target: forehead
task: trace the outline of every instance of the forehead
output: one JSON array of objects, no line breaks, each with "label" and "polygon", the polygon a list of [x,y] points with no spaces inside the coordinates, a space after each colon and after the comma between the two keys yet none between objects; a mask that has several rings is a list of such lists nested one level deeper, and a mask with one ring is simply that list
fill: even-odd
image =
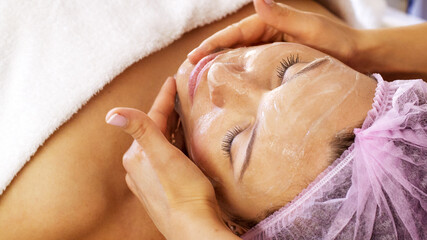
[{"label": "forehead", "polygon": [[274,43],[272,44],[263,45],[257,46],[244,48],[240,48],[227,53],[230,56],[236,55],[240,55],[241,58],[245,58],[249,63],[253,61],[258,63],[261,62],[266,63],[270,63],[277,66],[277,60],[287,56],[290,54],[296,54],[300,56],[303,61],[310,61],[318,57],[322,57],[326,54],[302,45],[290,43]]}]

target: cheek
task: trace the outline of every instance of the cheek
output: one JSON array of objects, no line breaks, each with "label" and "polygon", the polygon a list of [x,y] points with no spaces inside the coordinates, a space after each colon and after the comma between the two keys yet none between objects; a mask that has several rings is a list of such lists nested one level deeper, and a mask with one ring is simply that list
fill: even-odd
[{"label": "cheek", "polygon": [[264,163],[253,167],[245,173],[245,180],[244,178],[241,194],[242,198],[251,202],[251,204],[262,212],[270,209],[276,206],[282,206],[293,199],[298,192],[295,194],[294,189],[296,185],[300,185],[300,172],[297,165],[293,162],[286,159],[282,159],[265,157],[263,159]]},{"label": "cheek", "polygon": [[190,141],[190,153],[189,153],[192,159],[197,166],[209,175],[210,169],[209,164],[210,160],[206,153],[210,151],[208,150],[209,146],[210,145],[206,143],[206,140],[204,136],[199,134],[193,134],[193,135]]},{"label": "cheek", "polygon": [[259,141],[253,150],[253,159],[251,159],[251,164],[247,170],[244,177],[245,183],[248,187],[252,187],[252,193],[258,192],[263,194],[272,189],[286,189],[291,185],[293,180],[299,171],[300,163],[299,159],[301,158],[300,147],[298,144],[294,144],[291,140],[284,140],[283,136],[269,135],[259,139]]},{"label": "cheek", "polygon": [[258,138],[253,150],[253,157],[243,179],[244,186],[242,192],[245,198],[252,199],[261,203],[263,208],[276,204],[281,204],[291,200],[299,193],[298,190],[304,189],[305,179],[305,171],[306,165],[304,162],[305,146],[301,143],[301,139],[295,137],[291,130],[286,130],[276,123],[269,125],[269,118],[264,124],[260,125]]},{"label": "cheek", "polygon": [[221,130],[219,126],[221,126],[221,122],[215,115],[207,114],[201,118],[195,126],[192,136],[190,140],[190,155],[197,166],[203,170],[207,175],[217,181],[220,181],[223,177],[224,173],[229,165],[221,151],[221,143],[222,143],[220,134]]},{"label": "cheek", "polygon": [[211,130],[215,128],[215,124],[220,115],[219,111],[211,111],[205,107],[204,109],[194,106],[186,115],[186,129],[185,133],[187,142],[187,145],[190,157],[196,162],[202,162],[206,157],[203,153],[207,148],[211,147],[210,141],[215,138],[211,135],[216,133]]},{"label": "cheek", "polygon": [[194,162],[204,173],[208,177],[220,186],[230,186],[233,178],[229,160],[226,158],[220,149],[220,141],[218,137],[214,135],[194,135],[192,145],[192,158]]}]

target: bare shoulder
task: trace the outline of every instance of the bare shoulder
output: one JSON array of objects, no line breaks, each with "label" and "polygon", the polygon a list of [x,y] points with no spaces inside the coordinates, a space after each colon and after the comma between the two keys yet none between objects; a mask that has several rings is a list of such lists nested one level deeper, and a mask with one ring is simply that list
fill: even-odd
[{"label": "bare shoulder", "polygon": [[[121,164],[122,155],[131,144],[131,139],[119,130],[106,125],[104,121],[105,114],[112,108],[120,106],[137,108],[147,112],[166,77],[174,74],[189,52],[204,39],[219,30],[253,13],[253,8],[251,4],[222,20],[190,32],[166,48],[149,56],[134,64],[118,76],[47,140],[18,175],[0,198],[0,239],[140,239],[142,235],[146,239],[163,239],[161,235],[156,229],[141,205],[128,189],[124,180],[125,174]],[[305,10],[326,11],[318,5],[309,1],[289,1],[297,7],[301,7]]]}]

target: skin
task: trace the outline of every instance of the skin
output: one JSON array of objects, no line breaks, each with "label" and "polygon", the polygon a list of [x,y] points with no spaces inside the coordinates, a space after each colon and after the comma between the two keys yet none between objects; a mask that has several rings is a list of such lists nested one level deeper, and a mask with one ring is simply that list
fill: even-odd
[{"label": "skin", "polygon": [[[282,207],[311,182],[330,163],[331,153],[330,144],[335,134],[353,131],[353,126],[365,118],[373,99],[376,81],[351,69],[340,62],[320,52],[301,45],[281,43],[218,52],[210,63],[203,60],[199,63],[206,63],[204,70],[197,74],[198,67],[185,61],[179,70],[175,87],[173,79],[166,81],[148,115],[133,108],[114,108],[106,115],[106,122],[120,128],[134,138],[134,142],[124,156],[123,164],[127,173],[126,182],[133,193],[137,196],[156,226],[167,239],[238,239],[223,223],[238,227],[236,233],[243,233],[246,229],[231,221],[236,217],[257,222],[265,218],[270,210]],[[182,119],[189,153],[189,158],[167,140],[167,123],[172,114],[176,90],[179,96],[176,107]],[[221,154],[221,141],[236,124],[243,126],[232,142],[230,155]],[[275,67],[283,58],[292,63],[278,80]],[[254,145],[247,169],[242,161],[246,145]],[[191,87],[194,68],[200,81],[195,90]],[[247,132],[255,132],[256,140],[252,141]]]},{"label": "skin", "polygon": [[299,43],[315,48],[332,56],[361,72],[377,72],[382,74],[387,80],[404,79],[427,78],[427,72],[426,68],[427,56],[419,53],[427,50],[427,44],[425,40],[427,36],[427,23],[401,27],[373,29],[354,29],[333,18],[311,12],[303,11],[292,6],[273,2],[267,5],[264,0],[253,0],[257,14],[248,17],[216,33],[204,41],[187,56],[194,65],[200,59],[216,49],[237,46],[247,46],[263,42],[285,41]]},{"label": "skin", "polygon": [[[182,104],[184,108],[180,107],[187,135],[187,142],[190,154],[198,165],[204,170],[216,187],[220,201],[226,212],[234,211],[233,214],[249,218],[251,213],[257,213],[255,217],[262,218],[266,211],[262,200],[269,199],[271,208],[272,203],[276,198],[270,194],[274,185],[267,184],[268,190],[262,184],[272,178],[271,174],[278,170],[286,173],[286,168],[293,168],[297,171],[289,171],[282,176],[277,176],[280,182],[289,183],[279,187],[278,191],[288,188],[287,195],[291,195],[290,186],[297,188],[303,185],[304,179],[310,178],[310,173],[315,172],[317,167],[325,163],[325,156],[330,155],[327,148],[328,136],[332,129],[338,130],[340,125],[346,125],[354,112],[366,113],[372,100],[374,83],[368,77],[346,71],[346,67],[337,68],[337,64],[333,64],[334,61],[327,57],[322,57],[312,61],[310,66],[316,65],[318,69],[326,64],[331,65],[317,75],[309,77],[305,76],[314,71],[312,67],[309,72],[307,66],[300,67],[296,64],[285,73],[286,84],[276,86],[271,79],[263,83],[253,70],[262,65],[262,60],[259,65],[253,66],[254,59],[247,55],[265,56],[267,51],[257,54],[237,54],[237,59],[229,56],[231,53],[220,55],[230,57],[213,63],[207,76],[201,75],[202,81],[206,80],[208,87],[206,104],[197,105],[187,91],[187,101]],[[180,233],[187,233],[184,239],[199,239],[202,235],[204,239],[232,238],[219,223],[218,215],[208,213],[215,212],[215,203],[206,200],[212,197],[212,193],[208,193],[211,188],[204,177],[192,181],[191,176],[201,175],[196,168],[183,166],[193,166],[188,158],[176,153],[176,149],[166,142],[154,125],[146,115],[135,110],[114,109],[113,114],[121,114],[128,119],[127,125],[121,126],[127,133],[133,136],[140,149],[129,149],[130,154],[124,164],[128,174],[126,179],[129,187],[144,205],[160,231],[170,239],[181,239]],[[230,154],[234,160],[229,159],[228,170],[226,162],[217,159],[218,145],[215,145],[215,134],[209,134],[212,139],[203,139],[205,133],[221,132],[230,121],[243,121],[247,129],[252,127],[257,133],[257,138],[261,138],[266,131],[268,137],[262,144],[268,143],[262,150],[263,155],[257,159],[259,167],[252,171],[257,173],[257,181],[244,180],[241,173],[236,174],[235,163],[243,154],[239,154],[239,140],[232,149],[238,148]],[[288,118],[278,120],[269,118],[271,109],[264,109],[271,102],[270,106],[274,106],[274,111],[279,112],[283,109]],[[235,25],[227,29],[238,34],[230,35],[239,41],[245,38],[246,31]],[[246,203],[252,201],[255,205],[232,209],[234,192],[238,192],[238,203]],[[309,99],[292,98],[293,93],[298,97],[298,91],[302,91],[309,83],[315,87],[306,89],[306,93],[312,93]],[[286,94],[280,98],[280,93],[265,97],[276,90],[272,88],[285,88],[286,85],[288,90],[283,90]],[[272,148],[277,138],[285,146],[282,151]],[[157,151],[150,147],[154,142],[158,146],[163,145],[162,151]],[[265,167],[272,163],[279,168],[274,168],[270,171],[264,171]],[[189,76],[188,71],[183,84],[178,81],[178,88],[183,88],[185,93],[185,80]],[[272,91],[267,93],[258,93],[252,90],[259,88]],[[300,121],[293,125],[289,124],[289,116]],[[299,132],[289,126],[305,130],[306,134],[302,136]],[[199,203],[209,211],[193,211],[199,209],[200,205],[194,203]],[[235,104],[234,111],[227,111],[227,106],[233,108],[229,100]],[[302,109],[313,112],[304,118]],[[190,114],[186,115],[185,105],[190,105]],[[288,147],[291,140],[301,145]],[[282,106],[283,100],[287,100],[292,106]],[[326,41],[318,41],[325,44],[336,47],[336,45]],[[348,99],[357,99],[361,101],[350,104]],[[336,79],[341,85],[336,82],[327,83],[334,79],[334,75],[340,79]],[[284,132],[270,130],[273,125],[274,130],[286,128]],[[221,112],[228,112],[229,114],[221,119]],[[347,131],[353,127],[347,126],[339,132]],[[280,196],[282,200],[286,198],[286,194],[282,191]],[[293,84],[297,79],[300,83],[298,88]],[[160,98],[165,99],[171,103],[171,96]],[[163,118],[168,116],[167,111],[162,111]],[[176,213],[187,216],[183,218],[176,217]],[[145,178],[151,174],[154,177],[149,181]],[[354,83],[349,88],[345,80]],[[259,122],[263,122],[262,129],[258,130]],[[220,38],[228,35],[223,32],[219,34]],[[152,190],[153,183],[161,184]],[[255,195],[245,193],[255,190]],[[284,167],[279,166],[281,162],[287,163]],[[289,162],[289,155],[293,158],[294,162]],[[275,98],[281,100],[276,106]],[[252,106],[256,106],[256,111],[250,110]],[[237,150],[237,159],[232,155]],[[294,152],[299,150],[300,154],[292,153],[292,147]],[[364,104],[366,111],[360,110]],[[293,16],[289,13],[280,16]],[[221,74],[221,68],[227,70]],[[318,117],[314,120],[309,118],[314,116]],[[239,135],[243,135],[244,131],[239,131]],[[267,156],[275,152],[276,156]],[[186,69],[180,71],[185,75]],[[268,64],[265,70],[272,67]],[[250,86],[241,87],[245,83]],[[254,117],[255,121],[247,120]],[[253,117],[254,113],[261,115]],[[231,42],[225,41],[226,46]],[[313,94],[314,90],[321,90]],[[215,152],[209,150],[217,148]],[[155,199],[158,194],[162,196]],[[250,85],[244,80],[249,80]],[[321,86],[316,86],[321,81]],[[301,162],[295,163],[295,159]],[[263,189],[257,193],[257,189]],[[300,167],[305,164],[306,168]],[[257,86],[253,89],[251,85]],[[153,121],[157,119],[150,117]],[[164,140],[158,142],[159,138]],[[245,142],[252,142],[250,139]],[[202,83],[199,88],[203,88]],[[324,98],[319,98],[322,94]],[[299,174],[295,174],[299,169]],[[204,46],[213,47],[205,44]],[[255,197],[258,201],[254,202]],[[289,39],[287,35],[285,39]]]},{"label": "skin", "polygon": [[[147,57],[129,67],[95,96],[67,122],[60,127],[36,152],[0,197],[0,239],[85,239],[142,239],[163,239],[162,234],[158,231],[138,198],[129,189],[125,181],[126,172],[121,161],[123,154],[132,142],[133,138],[117,129],[107,127],[103,121],[108,110],[116,106],[126,106],[148,111],[164,79],[175,72],[188,52],[204,39],[221,29],[255,12],[250,4],[229,17],[210,25],[193,30],[166,48]],[[308,1],[297,0],[285,2],[295,7],[309,11],[314,11],[333,17],[331,13],[314,2]]]},{"label": "skin", "polygon": [[132,192],[137,196],[158,229],[166,239],[234,239],[239,238],[228,230],[221,218],[213,187],[197,166],[178,149],[168,141],[168,121],[173,114],[176,91],[176,87],[174,78],[169,78],[163,86],[150,111],[146,114],[136,109],[128,108],[114,108],[106,115],[106,122],[111,125],[119,127],[134,138],[134,142],[123,158],[123,165],[126,171],[126,182]]},{"label": "skin", "polygon": [[60,239],[98,240],[133,239],[165,239],[153,223],[138,199],[129,189],[125,181],[126,172],[123,167],[121,159],[133,140],[128,134],[106,125],[104,119],[107,112],[115,106],[124,106],[136,108],[145,111],[149,110],[166,76],[173,75],[191,50],[204,39],[221,29],[253,13],[253,7],[249,5],[236,13],[218,22],[193,30],[166,48],[135,63],[115,78],[68,121],[59,128],[36,152],[0,197],[0,239],[24,240],[29,239],[55,240]]},{"label": "skin", "polygon": [[[330,143],[339,131],[351,132],[355,126],[363,120],[371,106],[376,84],[374,80],[349,68],[342,63],[318,51],[302,45],[286,43],[274,44],[224,51],[214,59],[209,69],[202,74],[202,78],[192,100],[189,96],[188,79],[194,66],[187,61],[182,64],[177,75],[177,87],[180,104],[179,108],[190,156],[211,180],[217,193],[219,204],[226,213],[245,219],[253,219],[258,221],[264,218],[266,213],[286,204],[305,188],[317,175],[329,165],[331,153]],[[280,62],[292,54],[298,54],[301,61],[293,65],[286,71],[283,84],[276,74]],[[227,132],[237,126],[243,130],[232,140],[231,157],[223,153],[221,145]],[[256,133],[249,165],[241,176],[247,147],[254,129]],[[317,67],[297,74],[302,69],[317,60]]]}]

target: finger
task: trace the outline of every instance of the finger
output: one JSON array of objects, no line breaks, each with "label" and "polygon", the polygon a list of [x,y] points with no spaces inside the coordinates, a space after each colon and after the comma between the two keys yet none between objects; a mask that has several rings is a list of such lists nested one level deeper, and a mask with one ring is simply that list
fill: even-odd
[{"label": "finger", "polygon": [[214,34],[210,37],[202,42],[198,47],[188,54],[188,58],[190,62],[194,65],[198,63],[202,58],[212,53],[217,49],[223,48],[230,47],[240,41],[241,37],[241,33],[240,29],[237,24],[233,24],[222,30]]},{"label": "finger", "polygon": [[151,120],[149,116],[142,112],[136,109],[128,108],[115,108],[110,110],[106,117],[106,121],[108,124],[120,127],[127,133],[133,137],[137,141],[141,148],[145,152],[150,152],[157,151],[164,146],[173,146],[168,143],[165,137],[155,123]]},{"label": "finger", "polygon": [[134,140],[131,145],[128,149],[124,154],[122,159],[124,164],[127,159],[131,159],[135,157],[139,157],[135,154],[138,153],[142,150],[141,149],[137,141],[135,140]]},{"label": "finger", "polygon": [[[147,156],[150,154],[145,154],[139,144],[135,139],[133,143],[123,157],[123,165],[127,173],[125,180],[130,190],[139,198],[141,202],[146,202],[145,193],[151,194],[151,197],[156,197],[156,188],[161,188],[159,180],[157,174],[160,172],[152,167],[161,161],[162,156]],[[168,169],[161,165],[161,170]],[[160,146],[163,152],[164,154],[164,149]]]},{"label": "finger", "polygon": [[191,52],[187,56],[190,62],[195,65],[199,60],[218,49],[232,47],[238,44],[246,44],[254,42],[261,37],[264,31],[265,25],[259,19],[257,15],[253,15],[246,18],[237,23],[233,24],[218,32],[213,35],[205,40],[196,48]]},{"label": "finger", "polygon": [[135,196],[138,196],[138,192],[137,191],[134,183],[129,174],[126,174],[125,179],[126,183],[128,187]]},{"label": "finger", "polygon": [[[177,197],[190,194],[186,189],[179,188],[175,187],[189,184],[193,187],[187,189],[190,191],[198,186],[205,186],[210,184],[209,181],[190,159],[168,142],[165,137],[150,118],[145,114],[139,110],[127,108],[115,108],[108,113],[107,123],[121,127],[124,131],[132,136],[138,144],[138,149],[131,148],[124,156],[123,163],[125,169],[129,175],[126,181],[132,192],[138,196],[141,201],[149,204],[153,201],[145,199],[145,193],[150,193],[150,199],[164,199],[165,195]],[[213,189],[202,187],[204,195],[209,196],[213,195]],[[164,189],[160,191],[157,189]]]},{"label": "finger", "polygon": [[267,24],[285,33],[294,37],[298,37],[303,36],[310,33],[313,28],[318,25],[319,20],[315,14],[302,11],[296,9],[286,5],[282,4],[278,4],[273,1],[271,4],[267,4],[264,0],[254,0],[254,5],[257,13],[260,18]]},{"label": "finger", "polygon": [[163,85],[150,110],[147,114],[162,132],[164,134],[167,128],[167,123],[169,117],[173,111],[175,103],[176,87],[176,83],[174,78],[169,77]]}]

